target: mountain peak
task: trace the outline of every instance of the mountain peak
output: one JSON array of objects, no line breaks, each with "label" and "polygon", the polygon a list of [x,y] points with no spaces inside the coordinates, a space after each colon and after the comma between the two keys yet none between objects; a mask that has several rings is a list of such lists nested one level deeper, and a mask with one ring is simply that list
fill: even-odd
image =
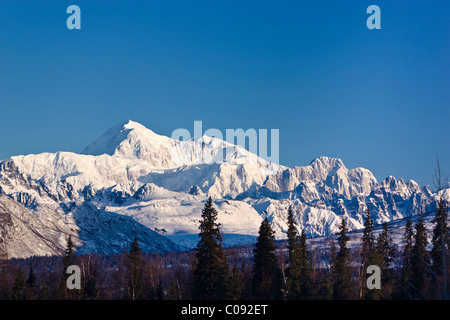
[{"label": "mountain peak", "polygon": [[313,166],[317,166],[329,168],[334,168],[345,167],[345,166],[343,162],[340,158],[334,158],[325,156],[321,156],[312,160],[310,164],[309,165],[315,167]]},{"label": "mountain peak", "polygon": [[225,162],[231,164],[244,164],[252,160],[264,167],[264,170],[274,170],[265,168],[272,165],[263,159],[258,157],[239,145],[234,145],[220,139],[204,135],[197,140],[179,141],[166,136],[159,135],[137,122],[128,120],[117,124],[108,130],[95,141],[83,150],[82,154],[97,156],[105,154],[112,156],[130,159],[137,159],[146,161],[153,167],[160,169],[171,169],[186,165]]},{"label": "mountain peak", "polygon": [[104,154],[120,156],[132,158],[146,159],[149,152],[156,151],[164,145],[170,145],[171,138],[159,135],[137,122],[130,120],[128,120],[117,124],[108,130],[96,140],[85,148],[81,153],[96,156]]},{"label": "mountain peak", "polygon": [[120,126],[125,130],[139,130],[146,131],[154,133],[154,132],[143,125],[137,122],[131,120],[127,120],[116,125],[116,126]]}]

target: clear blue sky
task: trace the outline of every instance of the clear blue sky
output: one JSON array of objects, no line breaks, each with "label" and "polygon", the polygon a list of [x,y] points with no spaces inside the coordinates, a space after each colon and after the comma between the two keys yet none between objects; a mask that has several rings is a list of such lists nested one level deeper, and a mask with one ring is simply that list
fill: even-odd
[{"label": "clear blue sky", "polygon": [[[438,154],[444,171],[450,172],[450,147],[449,130],[450,106],[450,1],[345,1],[262,1],[231,0],[183,1],[36,1],[0,0],[0,159],[20,154],[63,151],[79,152],[114,124],[131,118],[158,133],[169,135],[177,128],[193,129],[193,120],[202,120],[204,129],[280,129],[280,163],[288,166],[305,165],[318,156],[340,157],[349,168],[362,166],[371,170],[380,181],[389,175],[417,180],[421,185],[430,184]],[[68,30],[66,7],[75,3],[81,7],[82,30]],[[366,28],[367,6],[375,4],[381,8],[381,30],[370,30]]]}]

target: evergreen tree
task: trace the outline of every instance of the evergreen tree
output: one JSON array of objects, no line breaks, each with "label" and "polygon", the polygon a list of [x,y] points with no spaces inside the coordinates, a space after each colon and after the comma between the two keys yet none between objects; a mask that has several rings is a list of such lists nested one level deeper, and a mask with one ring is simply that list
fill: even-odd
[{"label": "evergreen tree", "polygon": [[14,280],[13,291],[13,299],[16,300],[21,300],[25,299],[25,296],[26,282],[24,278],[24,274],[22,268],[23,267],[19,267],[16,272]]},{"label": "evergreen tree", "polygon": [[213,300],[226,299],[227,287],[229,277],[229,266],[222,245],[222,238],[220,230],[220,225],[216,222],[218,213],[214,206],[210,196],[202,211],[202,219],[199,227],[200,231],[199,235],[200,239],[197,248],[193,285],[193,299]]},{"label": "evergreen tree", "polygon": [[284,285],[284,278],[282,270],[278,265],[274,270],[274,274],[272,282],[271,291],[271,299],[275,300],[279,300],[283,299],[284,295],[285,288]]},{"label": "evergreen tree", "polygon": [[375,258],[376,254],[376,245],[375,236],[373,232],[374,225],[372,217],[369,209],[367,209],[365,213],[365,219],[363,235],[363,261],[370,266]]},{"label": "evergreen tree", "polygon": [[300,288],[301,286],[300,295],[300,299],[311,299],[313,294],[313,290],[311,277],[312,273],[312,266],[311,255],[308,249],[307,244],[307,239],[306,234],[303,229],[300,238],[300,244],[299,242],[301,268],[300,279]]},{"label": "evergreen tree", "polygon": [[337,253],[335,260],[335,265],[333,266],[334,274],[333,295],[333,299],[338,300],[351,299],[352,280],[351,279],[352,275],[352,271],[350,267],[349,257],[350,251],[347,247],[347,244],[349,239],[347,235],[348,230],[344,219],[342,219],[339,232],[338,233],[339,237],[338,238],[339,250]]},{"label": "evergreen tree", "polygon": [[83,293],[85,298],[88,299],[94,299],[98,293],[97,287],[96,284],[96,277],[93,275],[87,275],[87,277],[84,282],[83,289]]},{"label": "evergreen tree", "polygon": [[447,276],[448,271],[447,268],[449,257],[449,229],[447,225],[447,204],[443,197],[444,195],[444,190],[448,185],[450,178],[448,173],[446,173],[441,169],[438,157],[437,158],[437,164],[433,178],[434,186],[437,188],[436,193],[441,195],[439,201],[436,214],[434,220],[435,227],[433,231],[432,240],[432,245],[433,245],[431,253],[432,264],[433,284],[437,289],[437,298],[447,300],[448,295]]},{"label": "evergreen tree", "polygon": [[409,284],[411,280],[412,276],[412,265],[411,267],[412,252],[414,245],[414,235],[412,221],[408,218],[405,226],[404,239],[404,245],[402,255],[402,260],[401,279],[399,297],[402,299],[406,299],[410,298],[410,294]]},{"label": "evergreen tree", "polygon": [[264,300],[281,298],[282,291],[281,278],[281,271],[278,265],[277,257],[275,253],[276,247],[274,233],[266,217],[262,222],[259,231],[259,235],[254,250],[254,260],[252,286],[252,292],[255,299]]},{"label": "evergreen tree", "polygon": [[75,264],[76,258],[74,250],[74,244],[73,244],[71,236],[70,235],[67,241],[67,246],[65,250],[65,254],[63,259],[64,267],[64,271],[63,269],[64,275],[64,277],[67,278],[67,276],[66,272],[68,267]]},{"label": "evergreen tree", "polygon": [[38,298],[40,299],[38,300],[48,300],[49,296],[47,284],[45,279],[44,279],[41,286],[40,287],[39,294]]},{"label": "evergreen tree", "polygon": [[288,209],[287,217],[288,231],[287,229],[288,250],[288,259],[294,255],[294,252],[298,250],[297,245],[298,247],[298,234],[295,222],[294,223],[293,211],[291,205]]},{"label": "evergreen tree", "polygon": [[36,277],[34,271],[33,264],[31,264],[26,282],[25,297],[28,300],[32,300],[36,298],[37,296],[37,291],[35,287],[35,285]]},{"label": "evergreen tree", "polygon": [[310,253],[307,246],[307,237],[303,229],[299,238],[297,230],[293,217],[292,207],[289,207],[288,212],[288,233],[287,231],[288,246],[287,293],[287,299],[310,299],[312,295],[311,272],[312,266]]},{"label": "evergreen tree", "polygon": [[156,288],[155,297],[156,300],[163,300],[164,298],[164,291],[161,281],[159,281]]},{"label": "evergreen tree", "polygon": [[323,271],[322,279],[320,283],[319,289],[317,293],[317,299],[320,300],[332,300],[333,296],[333,286],[331,272],[328,268]]},{"label": "evergreen tree", "polygon": [[63,272],[61,280],[57,294],[57,299],[75,299],[78,295],[78,290],[68,290],[67,285],[67,280],[71,274],[67,274],[67,268],[72,265],[75,265],[76,261],[76,257],[75,253],[74,246],[71,236],[69,236],[67,240],[67,245],[64,253],[63,262]]},{"label": "evergreen tree", "polygon": [[33,265],[31,265],[29,270],[28,277],[26,283],[28,287],[33,288],[34,288],[35,284],[36,278],[33,267]]},{"label": "evergreen tree", "polygon": [[379,255],[380,261],[380,265],[381,269],[387,271],[391,265],[393,261],[395,253],[395,249],[393,245],[393,242],[390,231],[388,227],[387,223],[382,223],[382,231],[379,235],[377,239],[377,251]]},{"label": "evergreen tree", "polygon": [[362,242],[362,267],[363,269],[361,274],[362,276],[361,283],[363,295],[363,298],[367,300],[376,300],[380,298],[380,290],[375,289],[369,290],[366,285],[367,276],[366,269],[371,265],[375,265],[379,266],[379,262],[376,244],[375,237],[373,230],[374,225],[373,220],[371,216],[370,210],[367,208],[365,215],[365,219],[363,235]]},{"label": "evergreen tree", "polygon": [[384,284],[381,289],[382,294],[381,295],[384,299],[388,298],[392,293],[392,288],[394,280],[394,273],[391,267],[394,260],[395,252],[395,247],[393,246],[393,242],[390,231],[388,227],[387,223],[383,223],[382,228],[383,228],[377,239],[377,251],[379,258],[381,274],[381,283]]},{"label": "evergreen tree", "polygon": [[228,290],[228,299],[231,300],[241,300],[243,296],[244,288],[244,278],[242,273],[239,269],[236,264],[234,264]]},{"label": "evergreen tree", "polygon": [[416,228],[415,241],[411,254],[411,270],[410,289],[410,293],[413,298],[417,298],[422,299],[427,297],[426,294],[427,277],[430,271],[430,258],[427,249],[428,242],[427,235],[422,216],[420,216],[415,228]]},{"label": "evergreen tree", "polygon": [[377,264],[378,262],[377,250],[375,236],[373,232],[374,224],[369,209],[367,209],[365,215],[365,219],[362,243],[362,263],[365,271],[369,265]]},{"label": "evergreen tree", "polygon": [[445,201],[441,198],[439,202],[434,221],[435,226],[433,231],[432,240],[432,247],[431,254],[433,278],[433,282],[437,289],[440,293],[438,297],[439,298],[447,299],[447,279],[446,268],[449,258],[449,229],[447,223],[447,207]]},{"label": "evergreen tree", "polygon": [[136,300],[140,298],[142,293],[142,280],[144,269],[144,261],[142,258],[142,251],[138,244],[138,240],[135,236],[135,238],[131,245],[128,253],[124,260],[125,274],[125,292],[127,297],[132,300]]},{"label": "evergreen tree", "polygon": [[293,212],[291,207],[289,207],[288,212],[288,220],[287,218],[288,226],[287,234],[288,248],[288,255],[287,262],[288,266],[287,271],[287,299],[300,299],[301,295],[302,286],[301,285],[301,276],[302,268],[301,253],[298,234],[293,217]]}]

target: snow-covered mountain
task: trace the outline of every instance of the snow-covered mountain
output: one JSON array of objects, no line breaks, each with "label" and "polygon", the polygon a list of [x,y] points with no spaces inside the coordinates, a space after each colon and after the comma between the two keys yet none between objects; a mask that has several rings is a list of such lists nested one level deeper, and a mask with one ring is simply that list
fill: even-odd
[{"label": "snow-covered mountain", "polygon": [[30,208],[5,196],[0,196],[0,223],[1,249],[6,251],[8,257],[23,258],[35,255],[59,255],[63,253],[67,243],[67,237],[71,236],[77,249],[78,253],[98,253],[103,254],[120,253],[127,249],[136,236],[142,248],[146,251],[166,252],[180,250],[180,247],[165,237],[145,227],[129,217],[98,209],[90,203],[86,202],[64,209],[55,204],[43,204]]},{"label": "snow-covered mountain", "polygon": [[[286,220],[287,207],[292,206],[299,229],[305,229],[309,236],[324,236],[336,231],[341,219],[346,219],[351,230],[363,228],[363,214],[368,206],[377,224],[435,210],[437,196],[426,187],[421,187],[413,181],[406,183],[401,179],[389,177],[379,183],[370,171],[362,168],[348,169],[340,159],[322,157],[314,159],[308,166],[289,168],[268,162],[243,148],[218,139],[205,136],[187,141],[180,141],[157,134],[136,122],[128,121],[113,127],[78,154],[69,152],[46,153],[13,157],[0,163],[0,232],[9,256],[24,256],[36,254],[59,254],[65,243],[65,238],[69,235],[76,239],[79,252],[121,252],[137,235],[146,251],[166,251],[180,248],[172,241],[189,246],[195,245],[201,210],[208,196],[212,197],[218,210],[226,244],[254,240],[262,219],[268,217],[278,237],[283,237],[287,229]],[[443,195],[450,200],[450,193],[448,188]]]}]

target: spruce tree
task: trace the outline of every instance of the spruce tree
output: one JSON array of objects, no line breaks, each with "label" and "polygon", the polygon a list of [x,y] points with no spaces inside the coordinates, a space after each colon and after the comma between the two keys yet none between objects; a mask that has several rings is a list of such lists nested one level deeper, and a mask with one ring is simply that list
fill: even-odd
[{"label": "spruce tree", "polygon": [[36,277],[34,272],[33,265],[31,264],[26,282],[26,291],[25,289],[26,295],[26,299],[29,300],[34,299],[37,297],[35,285]]},{"label": "spruce tree", "polygon": [[375,237],[373,231],[374,225],[373,220],[371,216],[370,210],[367,208],[365,215],[365,219],[363,235],[362,242],[362,274],[361,285],[363,289],[363,298],[367,300],[376,300],[380,298],[380,291],[376,289],[369,290],[366,285],[367,276],[366,272],[367,268],[371,265],[375,265],[379,266],[379,262],[376,244]]},{"label": "spruce tree", "polygon": [[254,260],[252,286],[253,297],[260,300],[277,299],[281,298],[282,289],[281,280],[281,271],[278,265],[277,257],[275,253],[276,247],[274,233],[266,217],[262,222],[259,231],[259,235],[254,250]]},{"label": "spruce tree", "polygon": [[291,207],[289,207],[288,212],[288,220],[287,218],[288,226],[287,234],[288,248],[288,256],[287,261],[288,267],[286,271],[287,275],[287,299],[301,299],[301,292],[302,288],[301,283],[301,276],[302,268],[301,253],[299,239],[297,229],[293,217],[293,212]]},{"label": "spruce tree", "polygon": [[395,253],[395,249],[389,228],[387,223],[383,223],[382,227],[382,231],[379,235],[377,239],[377,251],[379,259],[381,274],[381,283],[384,284],[381,289],[383,299],[389,298],[392,293],[392,288],[395,276],[391,266],[394,260]]},{"label": "spruce tree", "polygon": [[24,274],[23,271],[21,267],[19,267],[16,271],[13,287],[13,299],[16,300],[24,300],[25,298],[26,282],[24,278]]},{"label": "spruce tree", "polygon": [[444,198],[444,191],[448,186],[448,182],[450,179],[449,174],[444,172],[441,168],[438,157],[437,158],[437,164],[433,178],[434,185],[437,189],[436,192],[440,197],[434,221],[435,226],[433,231],[432,242],[433,247],[431,252],[433,281],[433,285],[437,287],[437,298],[447,300],[449,292],[448,293],[447,274],[447,267],[450,256],[449,251],[449,229],[447,225],[447,204]]},{"label": "spruce tree", "polygon": [[127,298],[132,300],[136,300],[140,298],[142,293],[142,280],[144,269],[144,261],[142,257],[142,251],[138,244],[138,239],[135,237],[131,245],[128,254],[124,257],[125,277],[125,291]]},{"label": "spruce tree", "polygon": [[362,243],[362,262],[365,270],[369,265],[378,264],[377,250],[375,236],[373,232],[374,225],[372,217],[369,209],[367,209],[365,215],[365,219]]},{"label": "spruce tree", "polygon": [[380,261],[380,269],[387,271],[392,263],[394,258],[395,253],[395,249],[393,245],[393,242],[390,231],[388,227],[387,223],[382,223],[382,231],[379,235],[377,239],[377,247],[376,249],[378,253]]},{"label": "spruce tree", "polygon": [[401,279],[399,289],[399,298],[406,299],[410,298],[410,293],[409,284],[412,278],[412,267],[411,262],[412,256],[412,252],[414,245],[414,235],[412,222],[409,217],[406,222],[404,236],[404,243],[402,255],[402,260]]},{"label": "spruce tree", "polygon": [[26,283],[28,287],[32,288],[36,287],[35,286],[36,277],[34,272],[33,265],[31,265],[29,270],[28,277]]},{"label": "spruce tree", "polygon": [[68,238],[64,256],[63,261],[64,267],[63,271],[63,275],[64,279],[68,278],[67,272],[66,274],[67,269],[70,265],[74,265],[76,261],[76,258],[74,250],[74,244],[73,244],[71,236],[68,237]]},{"label": "spruce tree", "polygon": [[301,256],[301,275],[300,279],[301,287],[301,299],[311,299],[313,294],[312,278],[313,266],[311,258],[311,254],[308,248],[307,243],[307,239],[306,234],[304,229],[303,229],[300,236],[300,244],[299,244]]},{"label": "spruce tree", "polygon": [[339,232],[338,233],[339,237],[338,238],[339,250],[337,253],[335,260],[335,265],[333,266],[334,272],[333,299],[338,300],[343,300],[351,298],[352,281],[352,271],[350,265],[349,258],[350,250],[346,247],[349,239],[347,235],[348,230],[344,219],[342,219]]},{"label": "spruce tree", "polygon": [[38,298],[40,300],[48,300],[49,296],[49,294],[47,284],[45,278],[42,282],[41,286],[40,286]]},{"label": "spruce tree", "polygon": [[319,285],[319,288],[316,294],[316,298],[319,300],[332,300],[333,296],[333,286],[331,272],[329,269],[324,269],[322,272],[322,278]]},{"label": "spruce tree", "polygon": [[242,272],[239,269],[235,263],[232,269],[232,274],[230,280],[227,296],[229,300],[241,300],[243,296],[244,288],[244,280]]},{"label": "spruce tree", "polygon": [[63,272],[60,284],[59,290],[57,293],[57,299],[68,299],[72,300],[76,298],[79,293],[77,289],[69,290],[67,287],[67,280],[71,274],[67,274],[67,268],[72,265],[75,265],[77,258],[75,254],[74,245],[70,235],[67,240],[67,245],[64,253],[63,262]]},{"label": "spruce tree", "polygon": [[164,298],[164,291],[163,286],[161,282],[162,281],[158,281],[158,282],[155,293],[155,299],[158,300],[163,300]]},{"label": "spruce tree", "polygon": [[426,293],[427,278],[429,274],[430,270],[430,260],[429,253],[427,250],[428,241],[425,226],[421,215],[415,227],[416,231],[415,238],[415,242],[411,254],[411,269],[410,292],[411,296],[415,298],[422,299],[427,298]]},{"label": "spruce tree", "polygon": [[96,275],[94,274],[88,274],[84,282],[83,289],[83,293],[85,298],[88,299],[93,299],[98,295],[98,291],[96,281],[97,283]]},{"label": "spruce tree", "polygon": [[365,219],[363,235],[363,259],[365,259],[366,263],[371,263],[371,261],[370,260],[374,258],[374,254],[376,251],[376,247],[375,236],[373,232],[374,225],[372,217],[369,209],[367,209],[365,213]]},{"label": "spruce tree", "polygon": [[435,226],[433,230],[432,241],[431,259],[432,263],[433,282],[438,292],[440,292],[437,298],[447,299],[447,276],[446,271],[449,258],[449,229],[447,223],[447,207],[445,201],[441,198],[439,202],[434,220]]},{"label": "spruce tree", "polygon": [[229,277],[229,266],[222,245],[222,236],[220,230],[220,224],[216,223],[218,212],[214,207],[210,196],[202,211],[202,219],[200,223],[199,241],[197,247],[194,276],[193,279],[193,290],[192,294],[194,299],[209,300],[217,300],[226,298],[227,288]]}]

